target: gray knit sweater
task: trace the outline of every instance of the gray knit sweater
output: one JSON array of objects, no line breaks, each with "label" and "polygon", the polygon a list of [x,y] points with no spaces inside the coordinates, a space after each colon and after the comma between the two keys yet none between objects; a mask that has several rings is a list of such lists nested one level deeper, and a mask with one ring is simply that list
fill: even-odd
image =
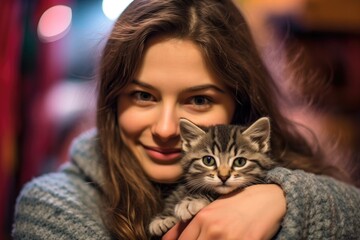
[{"label": "gray knit sweater", "polygon": [[[45,175],[33,180],[24,187],[17,200],[13,233],[13,239],[110,239],[110,235],[104,226],[100,216],[100,202],[101,186],[104,180],[101,164],[101,160],[98,154],[98,146],[95,138],[96,132],[92,131],[82,135],[75,141],[71,150],[72,160],[58,172]],[[277,168],[268,173],[268,181],[280,185],[286,194],[287,212],[283,220],[281,229],[275,238],[279,239],[360,239],[360,190],[325,176],[318,176],[299,170],[294,171],[283,168]]]}]

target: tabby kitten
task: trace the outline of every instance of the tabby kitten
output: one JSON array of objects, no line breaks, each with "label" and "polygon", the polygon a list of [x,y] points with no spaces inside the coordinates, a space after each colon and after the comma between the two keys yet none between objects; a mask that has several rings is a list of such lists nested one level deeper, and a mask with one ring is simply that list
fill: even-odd
[{"label": "tabby kitten", "polygon": [[152,236],[161,236],[179,221],[185,221],[192,218],[197,212],[220,196],[256,183],[262,183],[267,171],[274,167],[275,163],[269,156],[270,144],[270,123],[268,118],[264,117],[259,119],[249,127],[245,129],[243,127],[234,125],[219,125],[210,127],[205,130],[185,119],[180,119],[180,133],[184,155],[181,161],[184,172],[184,176],[181,182],[165,201],[165,205],[164,210],[153,219],[149,226],[149,231]]}]

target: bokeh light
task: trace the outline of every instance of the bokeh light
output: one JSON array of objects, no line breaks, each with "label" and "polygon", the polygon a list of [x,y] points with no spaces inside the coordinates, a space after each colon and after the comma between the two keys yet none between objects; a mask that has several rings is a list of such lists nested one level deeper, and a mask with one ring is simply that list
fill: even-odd
[{"label": "bokeh light", "polygon": [[103,0],[102,4],[102,8],[105,15],[105,16],[111,20],[114,20],[118,18],[119,16],[124,10],[132,1],[133,0]]},{"label": "bokeh light", "polygon": [[63,5],[56,5],[46,10],[42,15],[39,21],[37,30],[39,39],[44,42],[52,42],[60,39],[66,35],[70,28],[72,19],[72,11],[70,7]]}]

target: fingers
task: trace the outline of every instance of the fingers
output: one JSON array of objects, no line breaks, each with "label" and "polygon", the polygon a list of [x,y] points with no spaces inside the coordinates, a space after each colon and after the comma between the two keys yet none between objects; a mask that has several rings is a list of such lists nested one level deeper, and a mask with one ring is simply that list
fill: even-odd
[{"label": "fingers", "polygon": [[242,239],[232,233],[231,229],[239,229],[240,224],[233,222],[228,222],[223,218],[223,214],[218,215],[215,211],[215,209],[205,209],[205,211],[199,212],[192,220],[183,231],[180,236],[179,240],[210,240],[227,239],[225,240],[232,239]]},{"label": "fingers", "polygon": [[189,222],[189,221],[185,222],[180,222],[178,223],[167,232],[162,238],[162,240],[172,240],[179,239],[180,236],[185,228],[188,226]]},{"label": "fingers", "polygon": [[201,240],[198,238],[201,231],[200,226],[199,226],[194,219],[192,221],[188,223],[181,233],[178,239],[179,240]]}]

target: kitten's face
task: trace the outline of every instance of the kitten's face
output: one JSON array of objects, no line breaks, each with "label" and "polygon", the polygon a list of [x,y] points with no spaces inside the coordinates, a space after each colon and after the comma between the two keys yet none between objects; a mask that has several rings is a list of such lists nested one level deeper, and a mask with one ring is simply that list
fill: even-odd
[{"label": "kitten's face", "polygon": [[259,183],[273,163],[267,155],[269,142],[269,133],[268,122],[264,121],[245,130],[238,126],[217,126],[209,128],[206,132],[193,126],[191,136],[183,134],[183,146],[185,153],[182,163],[185,170],[185,176],[187,183],[190,188],[195,190],[200,188],[206,191],[215,192],[219,194],[226,194],[236,189],[248,186],[255,183]]}]

